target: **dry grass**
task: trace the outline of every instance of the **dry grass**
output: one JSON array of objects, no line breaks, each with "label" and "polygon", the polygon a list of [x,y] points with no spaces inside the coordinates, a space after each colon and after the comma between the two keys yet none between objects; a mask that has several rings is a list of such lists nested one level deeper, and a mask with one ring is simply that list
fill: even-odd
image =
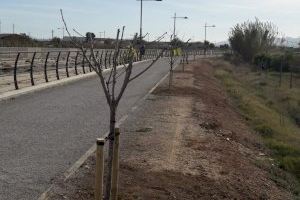
[{"label": "dry grass", "polygon": [[272,150],[274,158],[277,160],[279,166],[295,175],[299,181],[300,179],[300,129],[299,124],[300,102],[299,74],[294,80],[294,86],[298,86],[291,89],[289,87],[289,74],[284,74],[281,87],[279,87],[279,75],[275,72],[259,72],[251,70],[248,66],[235,66],[223,60],[217,60],[212,63],[215,67],[215,76],[220,79],[225,86],[228,92],[233,98],[241,113],[253,128],[257,132],[262,136],[268,147]]}]

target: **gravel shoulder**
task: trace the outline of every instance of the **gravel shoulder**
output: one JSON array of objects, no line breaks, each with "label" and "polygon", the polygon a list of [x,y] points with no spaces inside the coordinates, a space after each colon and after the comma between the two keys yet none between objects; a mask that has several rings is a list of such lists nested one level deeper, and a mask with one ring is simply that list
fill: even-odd
[{"label": "gravel shoulder", "polygon": [[[136,110],[121,127],[121,140],[120,183],[119,199],[238,199],[290,199],[294,198],[289,190],[288,175],[276,167],[269,156],[258,135],[252,132],[244,120],[236,110],[220,84],[214,77],[213,68],[206,60],[200,60],[185,67],[185,72],[179,66],[174,74],[173,88],[168,89],[168,80],[161,84],[145,101],[143,105]],[[55,181],[52,189],[49,193],[49,199],[93,199],[94,183],[95,159],[93,154],[85,163],[72,177],[65,181],[59,178]]]}]

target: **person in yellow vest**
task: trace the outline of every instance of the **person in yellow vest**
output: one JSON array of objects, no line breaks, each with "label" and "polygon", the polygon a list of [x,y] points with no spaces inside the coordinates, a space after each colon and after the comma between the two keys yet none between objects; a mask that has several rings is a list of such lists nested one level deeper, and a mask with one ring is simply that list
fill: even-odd
[{"label": "person in yellow vest", "polygon": [[182,55],[182,51],[181,48],[176,48],[174,49],[173,50],[173,56],[181,56]]}]

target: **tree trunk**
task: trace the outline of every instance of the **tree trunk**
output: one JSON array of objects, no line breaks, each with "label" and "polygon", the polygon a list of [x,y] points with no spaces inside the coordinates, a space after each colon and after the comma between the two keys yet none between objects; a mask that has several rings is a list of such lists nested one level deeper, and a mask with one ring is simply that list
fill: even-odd
[{"label": "tree trunk", "polygon": [[112,170],[113,152],[113,148],[115,132],[116,118],[116,106],[114,105],[112,105],[110,112],[110,126],[109,141],[108,157],[107,170],[108,168],[106,182],[105,198],[103,199],[108,200],[110,199],[111,183]]},{"label": "tree trunk", "polygon": [[172,53],[174,52],[171,52],[170,66],[169,81],[169,90],[171,88],[173,75],[173,64],[174,66],[173,54]]},{"label": "tree trunk", "polygon": [[283,64],[283,60],[281,60],[280,69],[280,78],[279,87],[281,87],[282,83],[282,78]]},{"label": "tree trunk", "polygon": [[290,89],[292,89],[293,85],[293,72],[291,68],[290,70]]},{"label": "tree trunk", "polygon": [[186,64],[189,64],[189,55],[187,51],[186,56]]}]

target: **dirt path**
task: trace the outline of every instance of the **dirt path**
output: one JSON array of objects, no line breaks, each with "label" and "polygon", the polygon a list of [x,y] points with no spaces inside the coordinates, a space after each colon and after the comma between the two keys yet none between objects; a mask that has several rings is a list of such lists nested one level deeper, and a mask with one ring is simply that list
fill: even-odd
[{"label": "dirt path", "polygon": [[[120,199],[237,199],[293,199],[287,185],[279,186],[278,181],[281,177],[276,177],[277,183],[271,179],[275,173],[281,176],[283,172],[273,165],[256,135],[250,131],[245,122],[230,104],[229,100],[213,74],[213,69],[205,59],[186,67],[184,73],[179,66],[174,75],[174,84],[171,90],[168,89],[167,81],[157,88],[144,104],[121,128],[122,134],[120,184]],[[94,165],[94,159],[92,156],[77,174],[65,182],[57,181],[51,195],[51,199],[93,199]]]}]

